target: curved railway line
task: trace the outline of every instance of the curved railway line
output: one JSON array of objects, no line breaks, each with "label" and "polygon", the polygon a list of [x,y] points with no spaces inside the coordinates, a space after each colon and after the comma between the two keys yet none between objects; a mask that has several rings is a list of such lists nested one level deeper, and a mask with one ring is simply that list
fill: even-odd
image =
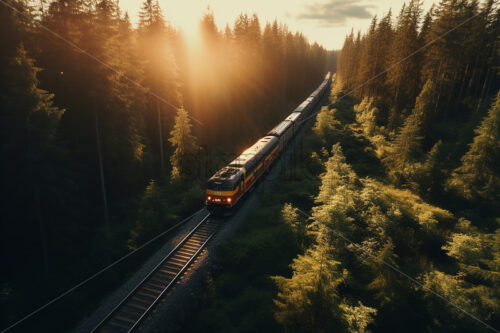
[{"label": "curved railway line", "polygon": [[92,332],[115,333],[130,332],[138,328],[141,323],[147,316],[164,295],[166,295],[205,247],[210,240],[215,234],[222,221],[214,218],[208,213],[201,221],[130,293],[106,316]]}]

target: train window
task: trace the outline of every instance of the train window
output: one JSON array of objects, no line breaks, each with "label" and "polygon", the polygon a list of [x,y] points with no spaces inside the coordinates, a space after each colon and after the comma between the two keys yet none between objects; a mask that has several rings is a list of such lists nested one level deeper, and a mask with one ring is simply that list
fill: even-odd
[{"label": "train window", "polygon": [[209,183],[208,181],[207,187],[208,189],[216,191],[229,191],[233,190],[233,185],[229,183],[223,182],[210,181]]}]

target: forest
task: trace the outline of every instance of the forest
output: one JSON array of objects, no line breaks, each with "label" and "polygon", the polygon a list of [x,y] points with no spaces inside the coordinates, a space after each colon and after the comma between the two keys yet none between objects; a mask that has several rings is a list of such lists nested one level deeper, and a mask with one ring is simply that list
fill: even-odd
[{"label": "forest", "polygon": [[[260,22],[258,16],[243,13],[224,29],[219,29],[209,8],[199,22],[201,39],[197,52],[193,52],[179,29],[169,24],[157,0],[143,0],[137,26],[132,25],[129,15],[121,10],[117,0],[57,0],[51,1],[1,0],[0,8],[0,114],[2,198],[1,202],[2,220],[0,236],[2,274],[0,278],[0,321],[4,327],[45,303],[123,255],[136,248],[188,215],[203,207],[205,181],[219,168],[268,130],[314,89],[332,63],[332,53],[279,22]],[[89,309],[88,305],[113,288],[142,261],[133,257],[128,264],[87,290],[71,296],[81,310],[67,315],[69,326]]]},{"label": "forest", "polygon": [[[283,208],[283,218],[294,223],[306,221],[311,244],[292,262],[292,277],[277,276],[276,320],[290,330],[330,331],[340,326],[349,331],[480,331],[500,327],[499,307],[500,241],[500,100],[498,75],[500,55],[499,41],[500,11],[495,1],[442,1],[423,15],[420,1],[413,0],[404,5],[394,23],[390,12],[378,21],[375,17],[365,35],[351,33],[346,39],[339,58],[337,77],[331,96],[332,107],[318,116],[314,131],[324,147],[312,156],[324,167],[309,218],[290,205]],[[417,280],[417,284],[398,272],[404,272]],[[363,147],[357,156],[351,151]],[[358,147],[353,147],[353,141],[359,141]],[[454,304],[449,304],[434,293]]]},{"label": "forest", "polygon": [[395,18],[390,10],[383,18],[374,17],[368,31],[348,34],[338,60],[337,72],[330,94],[330,105],[322,107],[310,132],[295,153],[295,163],[287,176],[283,176],[278,190],[265,198],[266,208],[255,213],[238,235],[220,247],[219,267],[207,279],[203,306],[190,331],[204,331],[367,332],[496,332],[500,327],[500,65],[500,7],[496,1],[442,0],[424,14],[421,1],[411,0],[404,5]]},{"label": "forest", "polygon": [[[278,21],[262,23],[257,15],[242,14],[224,29],[219,29],[209,8],[199,23],[201,42],[194,51],[181,31],[169,24],[156,0],[143,0],[137,27],[114,0],[0,0],[0,114],[2,198],[0,302],[0,323],[5,327],[202,207],[205,179],[277,123],[314,89],[327,70],[337,68],[328,99],[295,151],[287,171],[281,174],[275,191],[263,193],[262,208],[253,212],[234,236],[218,245],[216,263],[206,276],[199,308],[184,330],[189,332],[254,331],[315,332],[484,332],[500,330],[500,4],[495,0],[439,0],[426,12],[420,0],[407,1],[399,12],[373,18],[367,31],[349,32],[339,53],[326,50]],[[103,296],[125,279],[155,247],[51,307],[66,319],[56,331],[69,330]],[[39,317],[49,323],[50,311]]]}]

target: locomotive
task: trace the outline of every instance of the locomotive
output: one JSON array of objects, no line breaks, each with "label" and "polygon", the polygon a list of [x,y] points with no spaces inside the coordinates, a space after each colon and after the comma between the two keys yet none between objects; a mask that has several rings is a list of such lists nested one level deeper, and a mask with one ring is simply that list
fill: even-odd
[{"label": "locomotive", "polygon": [[213,175],[207,182],[206,197],[206,205],[209,211],[216,213],[223,213],[230,212],[231,210],[257,182],[284,150],[292,139],[300,129],[302,125],[307,118],[327,91],[332,79],[332,74],[328,72],[319,87],[289,115],[275,127],[264,137],[259,140],[234,160]]}]

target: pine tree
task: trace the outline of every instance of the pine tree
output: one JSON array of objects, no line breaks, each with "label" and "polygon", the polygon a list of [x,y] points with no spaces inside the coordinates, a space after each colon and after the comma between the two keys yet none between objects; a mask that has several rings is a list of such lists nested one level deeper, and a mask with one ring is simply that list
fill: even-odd
[{"label": "pine tree", "polygon": [[376,292],[376,296],[380,301],[382,305],[392,302],[395,298],[403,296],[398,291],[398,285],[400,285],[400,277],[395,271],[384,267],[384,263],[388,263],[397,269],[398,265],[395,260],[398,256],[394,251],[394,245],[391,239],[389,237],[387,241],[376,253],[377,260],[370,259],[370,265],[373,271],[376,272],[376,278],[367,286]]},{"label": "pine tree", "polygon": [[283,207],[281,211],[281,217],[284,223],[289,226],[292,231],[296,237],[300,245],[303,246],[306,240],[307,227],[307,223],[300,217],[298,213],[297,208],[293,207],[290,203],[286,203]]},{"label": "pine tree", "polygon": [[421,175],[420,186],[423,191],[431,196],[431,198],[437,198],[440,193],[443,184],[445,179],[444,169],[444,165],[445,158],[443,148],[443,144],[440,139],[431,149],[428,153],[425,161],[420,171]]},{"label": "pine tree", "polygon": [[174,148],[175,150],[170,159],[172,167],[172,171],[171,176],[173,180],[185,179],[188,176],[192,176],[189,171],[193,171],[193,164],[195,163],[196,155],[199,150],[199,148],[196,142],[196,138],[192,135],[191,130],[192,125],[191,124],[187,111],[183,109],[179,109],[176,117],[174,126],[170,134],[171,136],[169,140]]},{"label": "pine tree", "polygon": [[157,33],[162,33],[166,27],[165,23],[158,0],[144,0],[141,9],[139,13],[139,30],[142,30],[142,32]]},{"label": "pine tree", "polygon": [[[6,0],[7,4],[1,4],[0,9],[0,64],[5,66],[10,61],[12,57],[16,56],[16,51],[21,41],[26,40],[28,30],[29,12],[25,1],[20,1]],[[5,80],[0,81],[0,87],[4,84]],[[17,11],[14,10],[8,6],[13,6]],[[24,15],[28,17],[27,19]]]},{"label": "pine tree", "polygon": [[[31,159],[43,161],[43,155],[50,146],[54,144],[60,119],[64,111],[54,106],[52,101],[53,95],[39,88],[40,83],[37,77],[40,68],[35,67],[34,62],[28,55],[22,44],[17,50],[17,54],[5,70],[9,83],[9,89],[1,92],[0,113],[3,119],[1,123],[3,140],[2,139],[3,153],[18,155],[16,150],[20,149],[24,152],[18,157],[24,156]],[[8,161],[12,159],[5,155],[1,160]],[[31,162],[19,163],[18,167],[23,164],[27,165]]]},{"label": "pine tree", "polygon": [[378,114],[378,108],[374,104],[374,99],[369,97],[365,97],[360,103],[354,106],[354,110],[356,115],[356,120],[359,124],[363,130],[366,136],[370,137],[375,135],[376,127],[376,118]]},{"label": "pine tree", "polygon": [[200,31],[202,35],[203,42],[207,44],[208,48],[212,48],[216,46],[216,44],[220,37],[220,33],[215,22],[214,16],[212,11],[208,7],[206,12],[201,20],[200,25]]},{"label": "pine tree", "polygon": [[[429,41],[428,38],[430,30],[432,26],[433,20],[433,16],[434,6],[433,4],[426,14],[423,20],[418,36],[418,43],[420,48],[424,47]],[[424,80],[424,72],[423,72],[425,64],[426,58],[426,54],[429,48],[424,48],[419,55],[419,59],[420,63],[419,62],[420,72],[420,80]]]},{"label": "pine tree", "polygon": [[485,199],[496,203],[500,198],[500,92],[499,92],[494,103],[480,125],[475,131],[476,135],[468,151],[461,159],[462,165],[454,170],[451,177],[448,182],[448,187],[456,190],[459,194],[468,199]]},{"label": "pine tree", "polygon": [[[383,72],[387,68],[388,62],[388,56],[394,33],[392,26],[392,13],[390,9],[387,14],[380,20],[375,33],[375,55],[373,60],[374,64],[374,71],[373,76]],[[387,80],[387,72],[378,77],[375,83],[373,81],[372,89],[375,96],[378,96],[384,105],[389,105],[393,95],[388,94],[389,89],[386,84]],[[386,119],[388,118],[384,107],[380,110],[383,112],[382,119]]]},{"label": "pine tree", "polygon": [[174,108],[181,103],[179,72],[172,45],[172,33],[165,21],[158,0],[144,0],[140,14],[138,33],[138,58],[145,64],[143,85],[152,92],[147,97],[147,106],[144,112],[145,131],[153,153],[153,159],[157,162],[152,170],[160,170],[156,174],[162,175],[165,170],[165,157],[166,138],[164,134],[173,123],[174,115]]},{"label": "pine tree", "polygon": [[[451,275],[435,270],[426,274],[424,281],[426,286],[448,298],[456,300],[456,304],[465,310],[487,320],[495,321],[496,315],[500,309],[500,305],[496,301],[500,296],[500,229],[498,228],[492,233],[486,233],[478,232],[476,228],[467,225],[461,227],[460,232],[452,234],[447,243],[442,248],[448,255],[456,260],[459,268],[457,275]],[[447,318],[450,313],[444,309],[439,309],[440,304],[434,305],[429,299],[427,308],[434,313],[434,310],[443,311],[442,317]],[[498,227],[500,219],[496,219]],[[465,328],[460,324],[460,329]]]},{"label": "pine tree", "polygon": [[350,71],[353,55],[354,41],[353,42],[354,37],[352,29],[350,34],[346,36],[339,58],[338,62],[337,71],[339,78],[344,83],[346,87],[351,87],[350,81],[352,77],[352,73]]},{"label": "pine tree", "polygon": [[422,133],[424,138],[428,138],[433,132],[433,128],[432,127],[436,119],[435,109],[436,97],[436,86],[432,80],[428,80],[423,87],[418,97],[416,98],[415,105],[413,112],[420,117],[422,126]]},{"label": "pine tree", "polygon": [[365,96],[372,96],[373,90],[374,82],[370,79],[374,77],[376,73],[376,50],[377,44],[376,37],[377,20],[376,16],[373,17],[368,33],[364,35],[362,43],[359,67],[358,76],[357,81],[364,85],[356,92],[356,96],[361,98]]},{"label": "pine tree", "polygon": [[171,214],[168,206],[165,201],[165,195],[164,191],[158,183],[153,180],[151,180],[145,190],[142,197],[137,219],[135,226],[128,241],[128,246],[130,250],[135,250],[136,248],[157,235],[164,230],[165,223]]},{"label": "pine tree", "polygon": [[406,119],[403,126],[390,147],[387,156],[383,159],[389,169],[391,174],[394,176],[411,174],[414,170],[413,169],[412,164],[421,153],[421,143],[423,139],[421,135],[422,117],[414,111]]},{"label": "pine tree", "polygon": [[391,69],[387,72],[387,83],[394,94],[394,101],[393,105],[397,108],[402,108],[410,104],[415,97],[419,87],[415,82],[415,78],[419,78],[420,70],[418,60],[414,57],[406,58],[418,49],[418,27],[421,10],[419,0],[411,0],[408,6],[404,5],[398,17],[398,21],[392,45],[389,51],[388,65]]},{"label": "pine tree", "polygon": [[55,200],[63,189],[56,187],[60,185],[55,165],[61,148],[57,140],[57,134],[60,118],[64,112],[53,104],[53,95],[39,88],[40,83],[37,77],[40,68],[35,67],[34,63],[22,45],[17,48],[17,55],[10,60],[8,65],[2,65],[1,73],[5,73],[4,79],[10,83],[0,94],[0,137],[1,147],[0,151],[2,186],[2,190],[10,195],[4,197],[1,204],[3,217],[7,225],[11,226],[2,236],[2,242],[4,246],[12,245],[15,250],[17,245],[33,239],[38,249],[42,249],[45,273],[48,273],[48,249],[46,237],[47,227],[43,217],[45,211],[50,216],[55,216],[54,212],[46,211],[46,206],[50,206],[50,199]]},{"label": "pine tree", "polygon": [[320,138],[323,143],[329,142],[336,129],[340,126],[340,122],[335,119],[335,115],[336,110],[334,109],[329,110],[327,107],[322,107],[321,111],[320,111],[316,117],[316,120],[313,129],[314,133]]},{"label": "pine tree", "polygon": [[328,244],[323,242],[310,249],[303,255],[299,255],[293,262],[291,266],[294,272],[292,278],[286,278],[279,276],[273,277],[279,290],[275,303],[278,309],[274,317],[284,326],[286,330],[293,331],[325,332],[347,328],[347,323],[343,317],[343,312],[340,306],[340,299],[337,289],[339,285],[343,280],[342,272],[339,267],[341,263],[332,259]]},{"label": "pine tree", "polygon": [[471,33],[473,20],[466,24],[461,24],[477,13],[477,1],[470,2],[466,0],[455,1],[451,0],[442,0],[433,12],[435,17],[426,35],[426,43],[433,42],[426,51],[422,82],[426,82],[429,78],[436,84],[438,92],[438,106],[442,117],[446,119],[453,98],[459,100],[463,92],[464,81],[468,81],[473,64],[473,56],[478,52],[485,52],[478,44],[482,39],[472,37],[483,33]]}]

